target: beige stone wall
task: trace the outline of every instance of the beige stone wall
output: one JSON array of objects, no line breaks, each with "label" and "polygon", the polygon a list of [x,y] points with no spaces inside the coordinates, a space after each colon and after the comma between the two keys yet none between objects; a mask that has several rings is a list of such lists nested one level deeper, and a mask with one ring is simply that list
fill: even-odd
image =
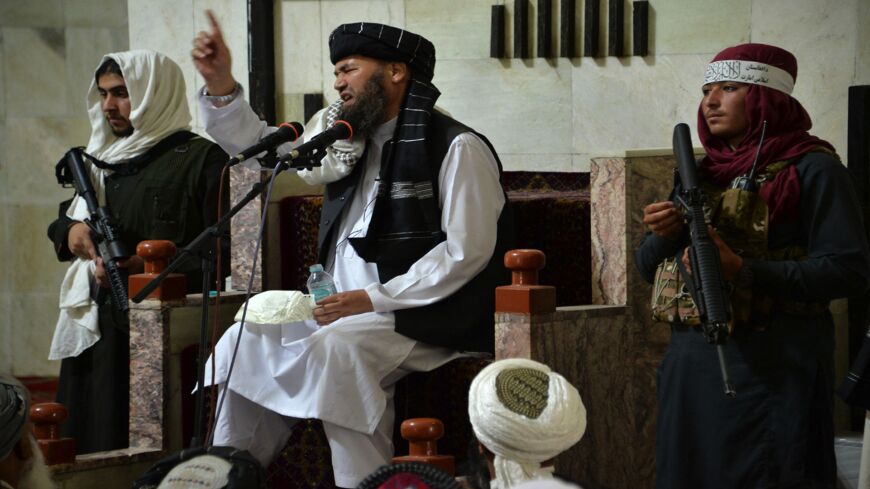
[{"label": "beige stone wall", "polygon": [[57,317],[58,289],[67,265],[57,262],[51,244],[46,237],[46,228],[57,214],[57,203],[72,196],[72,191],[58,186],[54,176],[54,165],[70,146],[86,145],[90,130],[85,107],[85,95],[95,68],[102,54],[128,48],[126,2],[116,0],[0,0],[0,203],[0,254],[3,258],[0,280],[0,370],[20,375],[57,375],[59,363],[46,360]]},{"label": "beige stone wall", "polygon": [[[863,0],[652,0],[649,57],[500,60],[489,58],[490,9],[493,4],[506,4],[508,26],[512,25],[513,2],[497,0],[275,0],[279,118],[298,121],[302,119],[302,93],[323,92],[328,102],[335,99],[325,38],[338,23],[360,20],[387,22],[423,34],[433,41],[439,54],[434,82],[443,93],[438,105],[491,138],[508,170],[535,169],[562,171],[588,171],[591,157],[623,154],[625,150],[669,147],[673,125],[681,120],[694,124],[704,68],[711,57],[723,47],[750,41],[783,45],[795,53],[801,67],[795,93],[816,121],[814,132],[845,152],[847,86],[870,82],[870,34],[858,27],[870,23],[870,6]],[[214,0],[130,0],[131,46],[161,48],[184,58],[194,33],[204,25],[203,9],[207,6],[217,12],[228,31],[235,58],[234,74],[245,85],[246,13],[242,1]],[[191,87],[202,84],[189,64],[185,69]],[[606,49],[606,15],[602,14],[602,51]],[[582,1],[577,2],[577,29],[583,25]],[[626,22],[626,47],[631,45],[630,21]],[[281,186],[294,186],[290,176],[282,178]],[[531,39],[536,39],[536,22],[531,21]],[[534,20],[536,2],[530,2],[530,16]],[[577,47],[582,49],[582,30],[578,30]],[[626,16],[631,16],[630,0],[626,0]],[[508,56],[513,42],[508,38]]]},{"label": "beige stone wall", "polygon": [[[870,21],[870,7],[861,0],[672,0],[651,2],[650,57],[501,60],[489,58],[490,6],[502,2],[508,8],[507,23],[511,25],[513,3],[494,0],[378,0],[356,1],[323,0],[319,1],[277,1],[276,35],[281,39],[278,88],[283,100],[300,100],[302,93],[320,90],[333,101],[332,70],[324,40],[338,23],[360,20],[389,22],[422,34],[433,41],[439,54],[434,82],[443,93],[438,105],[490,137],[509,170],[531,168],[588,172],[590,157],[620,154],[627,150],[669,146],[673,124],[683,120],[694,124],[704,68],[709,59],[723,47],[749,41],[779,44],[796,53],[801,67],[795,93],[816,121],[815,132],[845,151],[847,86],[870,82],[869,34],[858,27]],[[301,103],[284,103],[286,118],[296,120],[302,117]],[[578,8],[578,26],[582,26],[582,8]],[[626,46],[630,46],[630,29],[626,29]],[[530,38],[536,38],[534,21]],[[535,2],[530,2],[533,17]]]}]

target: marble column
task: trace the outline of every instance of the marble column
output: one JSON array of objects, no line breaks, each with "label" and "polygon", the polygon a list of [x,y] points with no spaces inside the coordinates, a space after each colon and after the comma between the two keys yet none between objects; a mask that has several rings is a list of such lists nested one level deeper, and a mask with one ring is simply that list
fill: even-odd
[{"label": "marble column", "polygon": [[[256,246],[263,208],[263,200],[265,196],[261,195],[250,202],[237,214],[232,218],[231,227],[231,272],[232,290],[246,291],[253,272],[252,292],[258,292],[263,290],[263,270],[262,265],[264,254],[263,246],[256,252]],[[231,205],[235,205],[239,201],[249,192],[253,185],[259,182],[261,177],[261,172],[248,169],[240,165],[231,168],[230,182],[231,194]],[[256,257],[256,267],[253,266]]]}]

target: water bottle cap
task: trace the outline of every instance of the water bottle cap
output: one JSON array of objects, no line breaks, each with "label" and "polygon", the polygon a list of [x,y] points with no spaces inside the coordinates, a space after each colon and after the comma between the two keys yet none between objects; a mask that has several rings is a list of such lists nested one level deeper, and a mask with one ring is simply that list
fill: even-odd
[{"label": "water bottle cap", "polygon": [[314,264],[309,267],[309,272],[313,273],[317,272],[321,272],[324,270],[322,265],[320,264]]}]

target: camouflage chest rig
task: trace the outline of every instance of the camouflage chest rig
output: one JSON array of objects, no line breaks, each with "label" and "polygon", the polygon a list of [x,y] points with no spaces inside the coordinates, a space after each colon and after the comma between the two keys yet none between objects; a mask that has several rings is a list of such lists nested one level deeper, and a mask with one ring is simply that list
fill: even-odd
[{"label": "camouflage chest rig", "polygon": [[[716,187],[706,182],[702,184],[707,200],[705,207],[705,218],[734,252],[741,257],[774,261],[799,261],[809,258],[806,249],[800,246],[791,246],[774,250],[768,249],[769,214],[768,207],[758,193],[741,189],[740,180],[747,177],[740,176],[727,188]],[[670,257],[658,265],[654,280],[651,301],[653,320],[695,326],[700,325],[700,317],[685,280],[685,271],[677,257]],[[771,312],[775,310],[798,315],[816,315],[828,309],[828,303],[811,303],[772,298],[757,291],[753,292],[750,284],[730,284],[731,315],[730,328],[748,326],[761,331],[767,326]],[[795,160],[771,163],[755,179],[757,188],[793,164]]]}]

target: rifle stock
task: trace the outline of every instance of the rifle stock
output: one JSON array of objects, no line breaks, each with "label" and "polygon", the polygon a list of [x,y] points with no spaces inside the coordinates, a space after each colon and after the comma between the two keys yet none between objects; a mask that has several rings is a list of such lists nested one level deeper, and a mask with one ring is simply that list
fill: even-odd
[{"label": "rifle stock", "polygon": [[127,295],[126,272],[117,264],[129,257],[116,226],[114,219],[109,210],[104,206],[99,206],[95,191],[83,164],[82,153],[79,148],[74,148],[66,153],[66,163],[72,176],[76,191],[81,197],[85,199],[90,217],[84,221],[92,229],[92,238],[103,263],[109,281],[113,302],[120,312],[127,312],[129,308]]},{"label": "rifle stock", "polygon": [[704,195],[699,187],[696,167],[689,128],[685,123],[675,125],[673,137],[673,150],[675,155],[682,188],[679,196],[686,213],[690,237],[689,254],[692,269],[693,297],[700,316],[704,334],[708,342],[716,345],[725,393],[730,396],[734,396],[735,392],[730,380],[722,346],[727,341],[729,301],[723,278],[718,248],[709,235],[703,211]]}]

